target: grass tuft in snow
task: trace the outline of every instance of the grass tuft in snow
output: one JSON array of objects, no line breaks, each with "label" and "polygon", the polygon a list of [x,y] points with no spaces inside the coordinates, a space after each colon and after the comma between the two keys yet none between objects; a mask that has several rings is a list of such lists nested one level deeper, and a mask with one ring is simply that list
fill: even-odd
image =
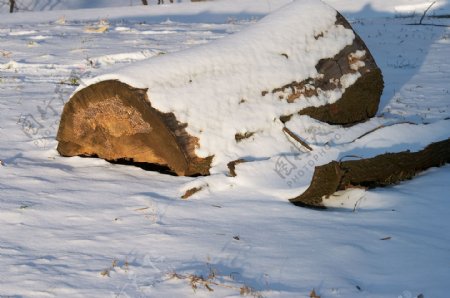
[{"label": "grass tuft in snow", "polygon": [[188,282],[193,291],[195,292],[199,289],[203,289],[210,292],[214,292],[215,287],[219,287],[233,290],[237,292],[243,296],[249,296],[257,298],[262,298],[263,296],[257,291],[249,286],[245,284],[241,284],[235,280],[234,274],[224,275],[220,274],[212,265],[208,263],[207,265],[208,271],[206,276],[200,275],[194,273],[180,274],[176,272],[169,273],[168,276],[169,279],[183,280]]}]

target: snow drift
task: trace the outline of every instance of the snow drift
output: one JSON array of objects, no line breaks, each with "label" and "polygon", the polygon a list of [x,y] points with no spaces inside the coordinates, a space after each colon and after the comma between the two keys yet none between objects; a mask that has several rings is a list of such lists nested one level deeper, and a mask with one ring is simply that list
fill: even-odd
[{"label": "snow drift", "polygon": [[299,113],[333,124],[353,124],[375,115],[383,86],[382,76],[370,52],[345,19],[332,8],[317,0],[294,1],[264,18],[256,24],[236,34],[211,43],[168,55],[162,55],[127,66],[114,73],[99,76],[78,90],[65,105],[57,137],[59,154],[66,156],[82,155],[97,156],[110,160],[124,159],[166,166],[178,175],[205,175],[214,172],[225,172],[227,163],[234,160],[265,158],[289,151],[292,139],[299,141],[292,132],[287,137],[284,125],[292,115]]}]

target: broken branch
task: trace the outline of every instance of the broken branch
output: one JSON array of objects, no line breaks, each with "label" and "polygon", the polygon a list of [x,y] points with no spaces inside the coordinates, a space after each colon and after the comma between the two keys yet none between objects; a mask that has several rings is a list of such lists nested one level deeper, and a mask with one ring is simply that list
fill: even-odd
[{"label": "broken branch", "polygon": [[430,144],[423,150],[416,152],[405,151],[397,153],[387,153],[370,158],[358,160],[344,161],[343,162],[333,161],[327,164],[316,167],[313,176],[310,186],[304,193],[290,200],[294,205],[315,208],[324,208],[323,199],[328,197],[337,191],[355,187],[361,187],[370,188],[381,187],[397,183],[404,180],[410,179],[420,172],[432,167],[438,167],[446,163],[450,163],[450,137],[449,139]]}]

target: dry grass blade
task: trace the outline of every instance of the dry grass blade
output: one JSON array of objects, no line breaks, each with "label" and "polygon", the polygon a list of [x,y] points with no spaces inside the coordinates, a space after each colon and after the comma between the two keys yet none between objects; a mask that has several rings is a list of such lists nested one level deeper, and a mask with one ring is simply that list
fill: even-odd
[{"label": "dry grass blade", "polygon": [[108,269],[106,269],[101,272],[100,273],[101,275],[107,277],[105,276],[110,277],[110,270]]},{"label": "dry grass blade", "polygon": [[380,129],[396,125],[401,124],[406,124],[417,125],[417,123],[406,121],[402,121],[404,122],[399,122],[388,124],[383,124],[379,126],[375,127],[375,128],[368,131],[358,137],[351,142],[351,143],[368,135],[369,134],[374,132]]},{"label": "dry grass blade", "polygon": [[185,275],[174,272],[168,275],[169,280],[170,279],[187,280],[194,291],[195,291],[201,286],[210,292],[214,292],[213,286],[215,286],[233,290],[238,291],[241,295],[245,296],[249,295],[257,298],[261,298],[263,296],[250,287],[246,285],[236,286],[229,284],[224,281],[220,281],[216,279],[218,275],[216,271],[210,268],[210,273],[206,278],[201,275],[191,274],[185,274]]},{"label": "dry grass blade", "polygon": [[240,142],[245,139],[247,139],[251,137],[256,133],[254,132],[244,132],[246,133],[241,133],[235,134],[235,138],[236,142]]},{"label": "dry grass blade", "polygon": [[143,211],[148,209],[151,207],[144,207],[140,208],[134,209],[134,211]]},{"label": "dry grass blade", "polygon": [[12,54],[12,52],[3,50],[0,51],[0,52],[2,56],[2,57],[7,58],[11,58]]},{"label": "dry grass blade", "polygon": [[319,298],[321,297],[317,295],[314,289],[310,292],[310,293],[309,297],[312,298]]},{"label": "dry grass blade", "polygon": [[186,199],[198,192],[202,190],[203,187],[193,187],[195,188],[188,189],[181,197],[182,199]]},{"label": "dry grass blade", "polygon": [[433,1],[424,12],[420,19],[419,24],[422,24],[424,18],[429,10],[436,2],[437,1]]},{"label": "dry grass blade", "polygon": [[294,133],[286,127],[283,127],[283,132],[285,132],[288,136],[292,138],[306,148],[310,151],[313,151],[313,148],[311,147],[304,141],[300,138]]},{"label": "dry grass blade", "polygon": [[109,25],[100,25],[102,26],[94,27],[96,26],[91,26],[85,27],[84,32],[89,33],[102,33],[106,32],[109,28]]}]

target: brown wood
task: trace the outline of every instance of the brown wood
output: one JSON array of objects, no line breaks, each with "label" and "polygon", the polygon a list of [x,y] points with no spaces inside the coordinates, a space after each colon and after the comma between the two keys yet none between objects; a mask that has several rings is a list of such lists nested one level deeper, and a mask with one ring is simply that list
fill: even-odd
[{"label": "brown wood", "polygon": [[[203,159],[195,155],[195,149],[198,144],[198,139],[188,134],[185,129],[189,123],[180,123],[173,113],[162,113],[151,106],[151,98],[147,98],[147,90],[135,88],[115,80],[110,80],[91,85],[78,91],[65,106],[57,136],[59,153],[64,156],[97,156],[111,161],[145,163],[166,167],[178,175],[208,175],[213,155]],[[304,109],[298,112],[329,123],[350,125],[371,117],[376,113],[383,85],[381,73],[369,51],[357,34],[353,44],[346,47],[333,58],[320,60],[316,67],[320,77],[299,82],[288,82],[282,87],[260,91],[263,97],[271,92],[289,103],[301,100],[302,96],[308,97],[317,95],[320,90],[326,91],[341,88],[339,80],[345,74],[359,72],[361,76],[355,84],[346,89],[342,97],[334,104]],[[234,135],[236,143],[243,141],[250,142],[255,132],[248,131]],[[296,133],[284,128],[284,132],[311,151],[310,146],[301,140]],[[350,29],[350,24],[338,13],[336,23]],[[351,56],[357,51],[366,51],[364,56],[355,58]],[[290,121],[292,114],[279,117],[284,122]],[[355,68],[351,66],[356,62],[363,62],[363,66]],[[279,53],[283,58],[289,60],[289,54]],[[324,34],[316,34],[315,39],[323,38]]]},{"label": "brown wood", "polygon": [[[298,112],[302,115],[307,115],[318,120],[332,124],[351,125],[368,119],[376,114],[384,85],[382,74],[369,50],[360,37],[355,33],[355,37],[354,42],[339,52],[332,58],[320,60],[316,66],[316,70],[320,74],[319,78],[309,78],[301,82],[293,82],[271,91],[276,94],[281,98],[289,102],[294,102],[300,100],[301,96],[307,97],[316,96],[318,90],[327,91],[342,87],[339,80],[343,75],[359,72],[360,78],[352,85],[345,90],[342,96],[337,102],[318,107],[308,107]],[[346,28],[353,30],[350,25],[343,16],[337,13],[337,17],[336,24],[344,26]],[[365,51],[365,55],[362,58],[356,59],[352,55],[357,51]],[[364,62],[364,67],[353,68],[353,66],[357,61]],[[319,39],[324,35],[318,34],[315,39]],[[286,120],[286,116],[283,116],[283,121]]]},{"label": "brown wood", "polygon": [[172,113],[161,113],[152,107],[144,89],[137,89],[115,80],[109,80],[92,85],[76,93],[64,107],[57,138],[59,142],[57,149],[62,156],[96,156],[113,161],[122,159],[166,166],[179,175],[208,175],[212,157],[200,158],[195,155],[195,147],[198,141],[195,137],[189,136],[185,130],[186,124],[179,123]]},{"label": "brown wood", "polygon": [[316,167],[314,173],[310,186],[305,192],[297,197],[290,200],[294,205],[316,208],[324,208],[323,200],[327,198],[337,191],[349,188],[356,187],[372,188],[390,185],[405,180],[410,179],[420,172],[432,167],[437,167],[450,162],[450,139],[431,144],[421,151],[415,152],[406,151],[397,153],[386,153],[372,158],[340,162],[334,161],[324,165]]},{"label": "brown wood", "polygon": [[202,187],[193,187],[195,188],[188,189],[181,197],[182,199],[186,199],[190,197],[196,193],[202,190],[204,188]]},{"label": "brown wood", "polygon": [[304,141],[298,136],[286,127],[285,128],[284,126],[282,130],[292,138],[306,148],[310,151],[313,151],[312,147],[311,147]]},{"label": "brown wood", "polygon": [[229,176],[232,177],[236,177],[237,175],[235,169],[236,169],[236,165],[247,162],[245,159],[239,159],[232,161],[227,164],[227,166],[229,170]]}]

